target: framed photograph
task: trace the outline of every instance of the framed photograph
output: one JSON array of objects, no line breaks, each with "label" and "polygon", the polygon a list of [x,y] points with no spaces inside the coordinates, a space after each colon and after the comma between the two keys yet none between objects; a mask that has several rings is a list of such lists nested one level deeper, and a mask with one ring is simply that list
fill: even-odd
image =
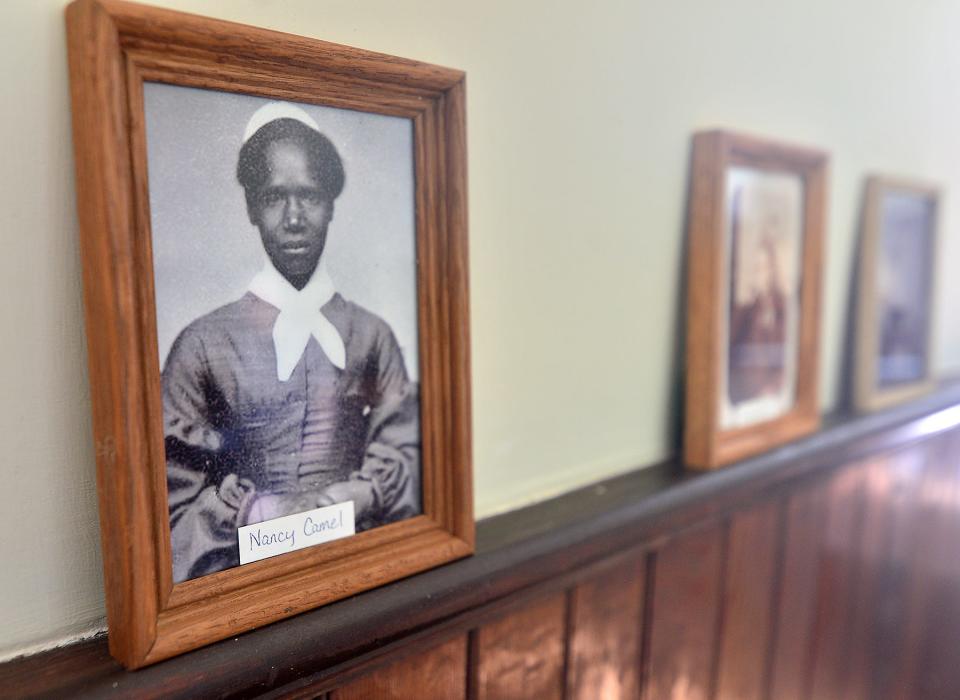
[{"label": "framed photograph", "polygon": [[694,135],[688,221],[688,310],[687,317],[684,458],[688,466],[705,469],[714,468],[759,453],[815,430],[818,424],[817,384],[822,246],[827,158],[823,152],[723,131],[709,131]]},{"label": "framed photograph", "polygon": [[469,555],[473,550],[470,417],[464,73],[309,39],[122,2],[77,0],[67,10],[79,215],[110,648],[114,657],[133,669]]},{"label": "framed photograph", "polygon": [[931,366],[932,321],[939,200],[938,190],[932,186],[884,177],[870,177],[867,182],[864,205],[859,264],[854,381],[854,401],[857,409],[863,411],[875,410],[921,395],[933,387]]}]

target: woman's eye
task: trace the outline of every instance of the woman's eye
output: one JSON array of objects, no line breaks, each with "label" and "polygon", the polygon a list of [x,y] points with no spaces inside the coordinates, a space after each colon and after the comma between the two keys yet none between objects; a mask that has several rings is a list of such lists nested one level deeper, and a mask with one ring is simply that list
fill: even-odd
[{"label": "woman's eye", "polygon": [[319,204],[323,200],[319,192],[305,192],[302,196],[303,202],[313,205]]},{"label": "woman's eye", "polygon": [[269,205],[275,205],[282,201],[282,197],[279,193],[275,192],[268,192],[261,195],[261,200],[264,204]]}]

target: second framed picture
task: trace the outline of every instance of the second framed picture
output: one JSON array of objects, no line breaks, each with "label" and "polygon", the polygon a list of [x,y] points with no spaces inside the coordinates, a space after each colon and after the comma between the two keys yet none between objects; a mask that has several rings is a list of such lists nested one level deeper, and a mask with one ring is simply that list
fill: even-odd
[{"label": "second framed picture", "polygon": [[825,208],[827,157],[823,152],[725,131],[707,131],[694,136],[689,209],[688,295],[684,456],[687,466],[704,469],[714,468],[748,457],[815,430],[819,422],[817,391],[822,243]]}]

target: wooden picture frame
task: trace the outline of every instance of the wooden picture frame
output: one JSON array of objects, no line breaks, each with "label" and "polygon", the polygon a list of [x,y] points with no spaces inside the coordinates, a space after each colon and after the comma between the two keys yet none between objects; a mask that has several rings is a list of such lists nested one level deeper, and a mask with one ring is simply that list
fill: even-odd
[{"label": "wooden picture frame", "polygon": [[[858,411],[874,411],[923,395],[933,388],[932,358],[936,252],[939,244],[938,223],[941,197],[936,186],[899,178],[872,176],[866,182],[858,266],[853,404]],[[900,285],[918,308],[894,311],[889,303],[884,311],[881,296],[884,287],[896,287],[896,279],[905,275],[905,284]],[[920,347],[887,360],[886,366],[906,376],[888,378],[884,388],[883,345],[897,343],[896,337],[908,345],[919,343]],[[884,237],[900,233],[900,250],[885,255]],[[880,271],[884,264],[888,270],[886,284],[882,283]],[[901,332],[897,333],[890,321],[895,318],[900,320]],[[888,218],[897,214],[901,222],[898,227]],[[920,236],[927,236],[926,245],[912,241]],[[899,204],[900,211],[884,209]],[[897,246],[897,242],[889,239],[888,245]],[[910,270],[909,265],[923,269]],[[904,359],[911,366],[904,368]]]},{"label": "wooden picture frame", "polygon": [[[137,668],[463,557],[473,552],[466,183],[465,87],[463,72],[300,37],[113,0],[76,0],[66,10],[85,305],[110,651],[127,668]],[[412,121],[415,171],[416,284],[421,388],[422,514],[345,538],[173,584],[151,244],[143,90],[145,80],[404,117]]]},{"label": "wooden picture frame", "polygon": [[[822,248],[826,193],[827,157],[823,152],[721,130],[697,133],[693,140],[688,219],[688,254],[684,460],[689,467],[711,469],[754,455],[816,430],[819,420],[817,396]],[[731,217],[731,209],[746,205],[747,199],[736,199],[735,178],[758,182],[769,191],[767,209],[778,218],[777,206],[794,213],[776,219],[778,226],[791,228],[793,238],[775,232],[776,240],[793,241],[788,263],[782,263],[770,252],[771,286],[785,265],[792,265],[785,293],[776,293],[794,306],[779,305],[777,326],[788,326],[783,340],[768,344],[780,358],[780,374],[772,375],[779,392],[774,400],[758,402],[751,421],[749,412],[734,413],[749,400],[734,404],[726,389],[733,344],[742,333],[739,315],[736,334],[731,329],[737,288],[732,287],[732,237],[744,235],[736,259],[746,255],[748,221],[759,221],[759,215]],[[781,250],[780,244],[768,243],[771,251]],[[739,389],[741,394],[762,389]],[[760,202],[759,194],[748,201]]]}]

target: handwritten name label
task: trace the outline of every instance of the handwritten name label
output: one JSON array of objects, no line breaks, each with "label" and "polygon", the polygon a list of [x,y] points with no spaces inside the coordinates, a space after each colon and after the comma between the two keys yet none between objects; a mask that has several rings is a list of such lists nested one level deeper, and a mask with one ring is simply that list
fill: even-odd
[{"label": "handwritten name label", "polygon": [[241,565],[349,536],[355,534],[354,501],[347,501],[333,505],[285,516],[238,528],[238,542]]}]

